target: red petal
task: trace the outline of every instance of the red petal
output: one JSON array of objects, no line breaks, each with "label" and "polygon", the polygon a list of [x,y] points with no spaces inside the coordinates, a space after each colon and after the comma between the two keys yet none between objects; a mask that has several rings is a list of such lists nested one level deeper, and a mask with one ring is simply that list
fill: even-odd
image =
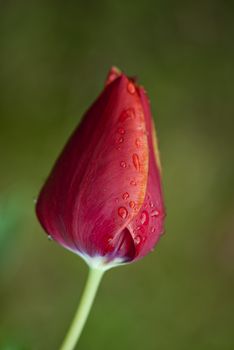
[{"label": "red petal", "polygon": [[84,253],[90,256],[105,255],[113,258],[122,257],[126,260],[132,259],[134,255],[133,250],[134,246],[131,236],[128,232],[123,231],[126,226],[137,214],[141,207],[145,197],[148,169],[148,148],[144,115],[141,101],[134,84],[123,75],[121,75],[108,85],[99,98],[85,115],[81,124],[74,132],[61,154],[40,194],[37,206],[37,215],[46,231],[62,245],[74,251]]}]

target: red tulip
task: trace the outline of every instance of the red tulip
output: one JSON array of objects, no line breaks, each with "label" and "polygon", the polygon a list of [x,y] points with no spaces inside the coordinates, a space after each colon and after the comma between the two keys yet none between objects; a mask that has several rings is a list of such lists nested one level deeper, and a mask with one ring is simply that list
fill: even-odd
[{"label": "red tulip", "polygon": [[163,228],[165,212],[164,208],[160,175],[160,163],[155,131],[148,98],[143,88],[138,86],[133,79],[127,77],[115,68],[112,68],[108,76],[105,89],[85,114],[81,123],[73,133],[53,168],[51,173],[42,189],[37,202],[36,211],[39,220],[50,237],[66,248],[80,255],[92,266],[101,266],[104,270],[116,264],[134,261],[146,255],[155,245],[163,232]]}]

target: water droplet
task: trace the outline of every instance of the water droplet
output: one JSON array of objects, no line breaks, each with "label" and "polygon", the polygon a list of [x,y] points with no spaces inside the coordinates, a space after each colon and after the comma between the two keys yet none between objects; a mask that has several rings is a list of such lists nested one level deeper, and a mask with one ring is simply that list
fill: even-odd
[{"label": "water droplet", "polygon": [[125,132],[124,128],[120,127],[118,129],[118,133],[122,135],[126,133]]},{"label": "water droplet", "polygon": [[115,142],[119,144],[122,143],[123,143],[124,139],[125,138],[121,137]]},{"label": "water droplet", "polygon": [[135,204],[135,202],[134,201],[130,201],[129,204],[130,208],[134,208]]},{"label": "water droplet", "polygon": [[107,240],[107,243],[110,249],[113,249],[114,247],[113,237],[110,236]]},{"label": "water droplet", "polygon": [[139,245],[142,240],[141,236],[139,235],[137,235],[134,239],[136,244],[138,245],[138,243]]},{"label": "water droplet", "polygon": [[143,211],[141,215],[140,220],[142,224],[147,225],[149,220],[149,216],[147,211]]},{"label": "water droplet", "polygon": [[108,245],[111,246],[113,245],[112,240],[113,242],[113,238],[111,237],[110,236],[107,240]]},{"label": "water droplet", "polygon": [[137,148],[139,148],[141,144],[141,142],[139,138],[138,137],[135,141],[135,144]]},{"label": "water droplet", "polygon": [[121,114],[120,113],[119,121],[123,123],[124,122],[128,119],[134,119],[135,117],[135,110],[133,108],[130,108],[123,110]]},{"label": "water droplet", "polygon": [[118,215],[123,219],[125,219],[127,217],[128,213],[127,209],[124,207],[120,207],[118,210]]},{"label": "water droplet", "polygon": [[125,200],[129,198],[129,193],[127,192],[125,192],[122,196],[123,199]]},{"label": "water droplet", "polygon": [[149,204],[151,208],[154,207],[153,201],[152,203],[150,200]]},{"label": "water droplet", "polygon": [[152,227],[151,230],[152,233],[156,231],[155,227]]},{"label": "water droplet", "polygon": [[142,225],[137,227],[137,231],[140,235],[141,233],[141,236],[145,234],[145,230],[143,226]]},{"label": "water droplet", "polygon": [[120,164],[121,167],[126,168],[126,166],[127,166],[125,161],[121,161]]},{"label": "water droplet", "polygon": [[52,241],[53,239],[51,235],[48,235],[47,237],[49,241]]},{"label": "water droplet", "polygon": [[136,90],[135,87],[134,83],[130,81],[128,84],[127,89],[130,94],[134,94]]},{"label": "water droplet", "polygon": [[159,216],[159,211],[157,210],[153,210],[151,213],[152,218],[153,217],[155,217]]},{"label": "water droplet", "polygon": [[137,181],[134,180],[130,181],[130,185],[136,186],[136,182]]},{"label": "water droplet", "polygon": [[140,169],[140,164],[138,155],[134,153],[132,157],[133,162],[134,166],[138,172]]}]

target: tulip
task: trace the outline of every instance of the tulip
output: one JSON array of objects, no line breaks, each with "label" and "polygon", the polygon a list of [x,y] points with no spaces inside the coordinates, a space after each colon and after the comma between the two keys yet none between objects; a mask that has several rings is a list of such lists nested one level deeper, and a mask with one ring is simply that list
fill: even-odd
[{"label": "tulip", "polygon": [[[36,207],[36,212],[39,220],[44,229],[51,238],[67,249],[81,256],[91,268],[94,277],[90,277],[90,284],[94,285],[96,289],[103,272],[111,267],[136,261],[150,252],[155,246],[163,232],[165,212],[163,201],[161,178],[161,169],[156,136],[148,98],[144,89],[136,84],[134,79],[129,78],[116,68],[112,68],[108,75],[104,90],[85,114],[81,122],[72,135],[61,153],[40,193]],[[70,333],[70,348],[66,341],[62,349],[73,349],[76,339],[72,342]]]}]

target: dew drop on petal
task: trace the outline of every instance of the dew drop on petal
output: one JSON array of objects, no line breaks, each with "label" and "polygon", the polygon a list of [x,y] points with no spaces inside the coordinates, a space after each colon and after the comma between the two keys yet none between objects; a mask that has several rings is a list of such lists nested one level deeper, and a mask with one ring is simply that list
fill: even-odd
[{"label": "dew drop on petal", "polygon": [[136,244],[138,245],[138,243],[139,245],[142,240],[141,236],[139,235],[137,235],[134,239]]},{"label": "dew drop on petal", "polygon": [[155,217],[159,216],[159,211],[157,210],[153,210],[151,213],[152,218],[153,217]]},{"label": "dew drop on petal", "polygon": [[47,237],[49,241],[52,241],[53,239],[51,235],[48,235]]},{"label": "dew drop on petal", "polygon": [[152,227],[151,230],[152,234],[153,233],[156,231],[155,227]]},{"label": "dew drop on petal", "polygon": [[129,108],[124,110],[123,110],[120,115],[119,120],[122,123],[126,121],[128,119],[134,119],[135,117],[135,110],[133,108]]},{"label": "dew drop on petal", "polygon": [[118,133],[122,135],[125,134],[125,129],[121,127],[118,128]]},{"label": "dew drop on petal", "polygon": [[134,201],[130,201],[129,204],[130,208],[134,208],[135,204],[135,202]]},{"label": "dew drop on petal", "polygon": [[133,163],[136,170],[139,171],[140,169],[140,164],[138,155],[135,153],[134,153],[132,157]]},{"label": "dew drop on petal", "polygon": [[135,186],[136,186],[136,182],[137,181],[133,180],[131,182],[130,180],[130,185]]},{"label": "dew drop on petal", "polygon": [[116,143],[120,144],[123,143],[124,139],[125,138],[121,137],[117,139]]},{"label": "dew drop on petal", "polygon": [[125,161],[121,161],[120,164],[120,165],[122,168],[126,168],[126,166],[127,166]]},{"label": "dew drop on petal", "polygon": [[137,232],[142,234],[143,236],[145,232],[145,231],[144,227],[141,225],[139,226],[137,226]]},{"label": "dew drop on petal", "polygon": [[129,193],[127,192],[125,192],[122,196],[123,199],[125,200],[129,198]]},{"label": "dew drop on petal", "polygon": [[124,207],[120,207],[118,210],[118,215],[123,219],[125,219],[127,217],[128,213],[127,209]]},{"label": "dew drop on petal", "polygon": [[139,148],[141,144],[140,140],[138,137],[135,141],[135,144],[137,148]]},{"label": "dew drop on petal", "polygon": [[147,225],[149,220],[149,216],[147,212],[148,211],[143,211],[141,215],[140,220],[142,224]]},{"label": "dew drop on petal", "polygon": [[128,84],[127,89],[130,94],[134,94],[136,90],[135,87],[134,83],[130,81]]},{"label": "dew drop on petal", "polygon": [[111,237],[109,237],[107,241],[107,242],[109,246],[113,246],[113,238]]}]

